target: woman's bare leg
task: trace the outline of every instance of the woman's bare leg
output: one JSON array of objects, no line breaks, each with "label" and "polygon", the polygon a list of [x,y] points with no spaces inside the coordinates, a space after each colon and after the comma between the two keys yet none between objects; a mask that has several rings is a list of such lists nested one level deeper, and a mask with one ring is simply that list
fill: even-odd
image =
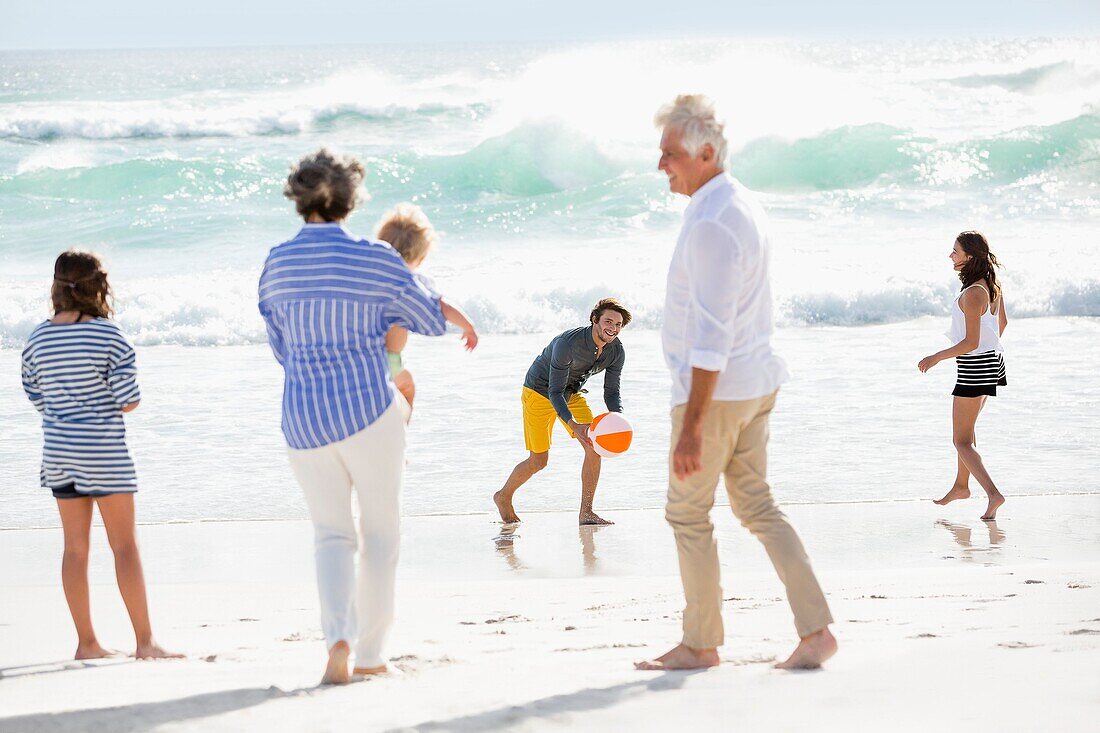
[{"label": "woman's bare leg", "polygon": [[[957,474],[954,482],[951,488],[944,497],[933,502],[938,505],[945,505],[955,500],[969,498],[970,494],[969,481],[971,475],[964,463],[961,456],[957,456]],[[979,409],[979,414],[986,401],[982,397]]]},{"label": "woman's bare leg", "polygon": [[997,510],[1005,501],[986,470],[981,458],[976,449],[975,425],[977,417],[984,405],[986,397],[968,398],[955,396],[953,404],[953,441],[961,461],[986,492],[988,500],[987,509],[980,519],[987,520],[995,519]]},{"label": "woman's bare leg", "polygon": [[91,498],[57,499],[64,535],[64,551],[62,565],[62,577],[64,592],[78,636],[78,645],[74,658],[78,660],[108,657],[115,653],[102,647],[97,640],[92,624],[90,610],[90,596],[88,578],[88,561],[90,541],[90,530],[94,503]]},{"label": "woman's bare leg", "polygon": [[182,654],[169,653],[160,647],[154,640],[150,624],[143,571],[136,538],[133,495],[129,493],[98,497],[97,501],[115,560],[116,578],[135,633],[136,645],[135,657],[140,659],[159,658],[182,658]]}]

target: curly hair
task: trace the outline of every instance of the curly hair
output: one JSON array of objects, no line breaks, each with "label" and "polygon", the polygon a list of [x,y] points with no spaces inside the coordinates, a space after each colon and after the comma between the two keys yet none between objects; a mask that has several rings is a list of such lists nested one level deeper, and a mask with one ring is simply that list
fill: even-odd
[{"label": "curly hair", "polygon": [[64,311],[77,311],[83,315],[106,318],[111,316],[113,312],[112,301],[113,297],[107,276],[99,258],[93,253],[70,248],[56,259],[54,269],[54,277],[51,293],[52,306],[55,314]]},{"label": "curly hair", "polygon": [[616,298],[603,298],[595,305],[590,314],[590,323],[597,323],[599,319],[605,311],[610,310],[615,312],[621,315],[623,319],[622,327],[626,327],[631,322],[632,318],[631,314]]},{"label": "curly hair", "polygon": [[334,154],[325,147],[302,158],[292,167],[284,188],[284,195],[295,203],[297,212],[307,221],[314,213],[327,222],[340,221],[347,217],[359,201],[360,191],[365,174],[364,166],[354,157]]}]

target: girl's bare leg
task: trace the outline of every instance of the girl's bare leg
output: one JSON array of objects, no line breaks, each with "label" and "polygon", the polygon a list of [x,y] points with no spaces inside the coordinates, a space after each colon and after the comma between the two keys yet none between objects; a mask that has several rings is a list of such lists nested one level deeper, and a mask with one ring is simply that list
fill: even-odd
[{"label": "girl's bare leg", "polygon": [[[936,505],[945,505],[955,500],[969,498],[970,494],[969,481],[971,475],[964,463],[961,456],[957,456],[957,474],[951,489],[940,500],[933,500]],[[979,412],[986,402],[982,397]]]},{"label": "girl's bare leg", "polygon": [[139,659],[160,658],[182,658],[182,654],[169,653],[160,647],[154,640],[150,624],[143,571],[137,543],[134,516],[133,494],[116,494],[104,497],[97,497],[97,501],[115,560],[116,579],[134,629],[136,640],[135,657]]},{"label": "girl's bare leg", "polygon": [[1005,501],[986,470],[980,456],[976,450],[975,427],[977,417],[984,404],[985,397],[972,398],[954,397],[953,410],[953,441],[961,461],[986,492],[988,500],[987,509],[980,519],[987,520],[995,519],[997,510]]},{"label": "girl's bare leg", "polygon": [[74,658],[78,660],[108,657],[115,653],[102,647],[97,640],[92,624],[90,612],[90,597],[87,571],[90,541],[90,531],[94,501],[90,498],[57,499],[64,535],[64,551],[62,565],[62,577],[64,592],[78,636],[78,645]]}]

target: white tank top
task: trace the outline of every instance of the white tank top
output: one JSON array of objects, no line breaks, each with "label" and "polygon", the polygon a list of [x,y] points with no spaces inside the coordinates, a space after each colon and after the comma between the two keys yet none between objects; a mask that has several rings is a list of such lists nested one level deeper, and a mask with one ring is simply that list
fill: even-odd
[{"label": "white tank top", "polygon": [[[981,316],[980,323],[980,334],[978,347],[969,353],[973,354],[994,351],[1001,353],[1003,350],[999,335],[999,322],[998,315],[993,313],[990,304]],[[954,301],[951,310],[951,328],[945,335],[954,343],[960,342],[966,337],[965,316],[959,304],[962,294],[967,290],[973,287],[979,287],[989,293],[985,286],[979,282],[965,288]]]}]

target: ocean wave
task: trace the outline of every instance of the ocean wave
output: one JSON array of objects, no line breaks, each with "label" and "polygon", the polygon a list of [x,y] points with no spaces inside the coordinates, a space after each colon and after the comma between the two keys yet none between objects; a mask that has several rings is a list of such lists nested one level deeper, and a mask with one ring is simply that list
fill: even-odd
[{"label": "ocean wave", "polygon": [[[251,278],[208,275],[161,285],[149,285],[119,301],[117,321],[138,345],[228,346],[266,343],[264,326],[256,313]],[[494,295],[482,292],[456,298],[484,334],[534,333],[564,329],[586,321],[593,303],[614,294],[632,309],[635,329],[659,329],[663,310],[663,293],[639,290],[625,292],[603,286],[519,290],[503,289]],[[903,285],[878,291],[798,293],[777,298],[776,321],[782,327],[821,326],[860,326],[900,322],[927,316],[945,316],[955,288],[948,285]],[[1047,292],[1014,295],[1009,315],[1018,318],[1061,316],[1100,317],[1100,281],[1092,280],[1077,284],[1056,284]],[[15,296],[0,305],[0,348],[20,348],[33,328],[44,319],[43,298],[17,288]]]},{"label": "ocean wave", "polygon": [[0,139],[46,142],[62,139],[95,140],[269,136],[331,130],[343,123],[360,124],[405,120],[412,117],[433,118],[456,111],[466,123],[485,115],[484,94],[495,88],[490,81],[459,78],[454,73],[405,82],[364,63],[296,89],[262,90],[231,96],[218,92],[190,93],[163,99],[75,101],[65,100],[0,104]]},{"label": "ocean wave", "polygon": [[[461,204],[479,200],[486,194],[497,194],[514,199],[578,190],[612,181],[627,170],[627,164],[605,153],[599,143],[557,123],[525,123],[499,136],[488,138],[465,152],[453,155],[418,153],[403,148],[388,155],[362,156],[367,169],[366,188],[384,199],[431,195],[445,203]],[[286,173],[288,161],[271,156],[183,158],[169,153],[125,160],[100,160],[74,143],[64,143],[51,153],[52,146],[37,147],[17,164],[14,176],[0,176],[0,194],[20,194],[97,201],[133,197],[237,198],[248,191],[278,199],[277,189]]]},{"label": "ocean wave", "polygon": [[0,112],[0,138],[44,142],[63,139],[104,140],[272,136],[331,129],[341,123],[357,124],[399,120],[414,116],[430,118],[457,111],[465,117],[482,114],[481,108],[432,102],[421,103],[370,105],[347,102],[310,107],[295,102],[252,107],[239,105],[205,108],[161,102],[111,103],[55,105],[40,105],[14,113]]},{"label": "ocean wave", "polygon": [[1075,62],[1066,60],[1028,68],[1013,72],[996,74],[973,74],[946,80],[951,84],[965,88],[998,87],[1009,91],[1029,94],[1042,93],[1055,93],[1071,89],[1100,85],[1100,70],[1086,67]]},{"label": "ocean wave", "polygon": [[753,141],[731,156],[731,167],[746,184],[763,191],[827,190],[861,188],[872,184],[913,186],[955,186],[970,183],[1006,185],[1054,169],[1062,176],[1084,182],[1094,180],[1100,166],[1100,114],[1086,114],[1057,124],[1019,128],[994,137],[945,142],[901,128],[878,124],[839,128],[816,136],[792,141],[768,138]]},{"label": "ocean wave", "polygon": [[[1100,115],[1089,114],[1052,125],[1021,128],[998,136],[944,143],[899,127],[877,124],[841,128],[794,141],[772,138],[754,140],[731,156],[731,170],[750,187],[765,192],[850,190],[888,186],[923,189],[1016,184],[1046,175],[1064,182],[1090,183],[1100,175]],[[454,155],[420,153],[401,147],[388,154],[365,156],[368,189],[385,199],[417,197],[430,199],[441,205],[465,205],[495,194],[513,200],[570,191],[570,205],[601,205],[622,176],[646,184],[630,187],[630,196],[615,200],[613,209],[623,216],[645,215],[653,206],[650,176],[654,156],[619,149],[557,122],[527,122]],[[0,195],[8,193],[99,201],[138,196],[146,198],[181,196],[205,200],[271,194],[285,174],[287,161],[276,156],[228,155],[187,160],[171,154],[126,160],[108,160],[66,142],[51,153],[52,144],[35,148],[17,164],[14,176],[0,176]]]}]

